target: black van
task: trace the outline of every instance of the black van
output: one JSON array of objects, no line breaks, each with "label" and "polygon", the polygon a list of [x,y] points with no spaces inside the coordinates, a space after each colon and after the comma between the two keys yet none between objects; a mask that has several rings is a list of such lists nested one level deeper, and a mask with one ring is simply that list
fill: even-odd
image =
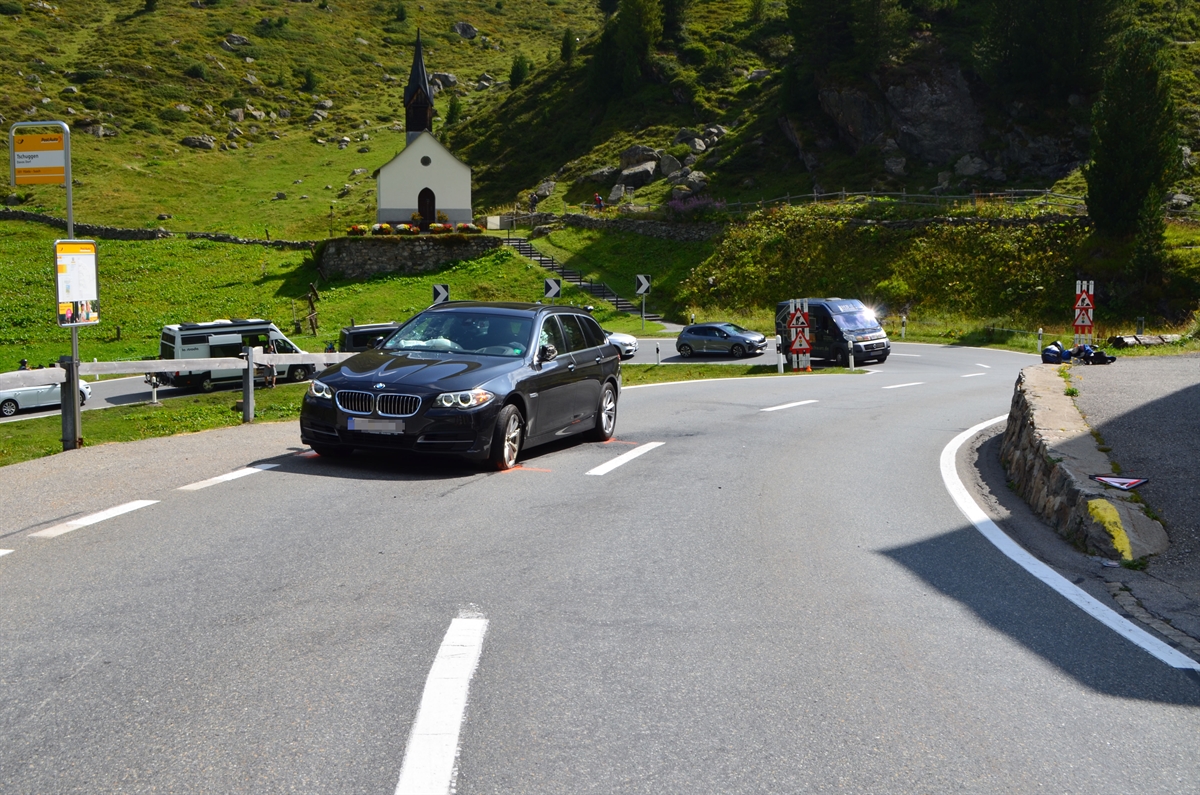
[{"label": "black van", "polygon": [[359,352],[372,349],[379,340],[387,337],[401,325],[395,321],[386,323],[367,324],[344,327],[341,330],[339,342],[339,351],[344,353]]},{"label": "black van", "polygon": [[[808,298],[813,357],[835,361],[840,367],[848,364],[849,346],[852,340],[856,365],[872,360],[883,364],[890,353],[890,341],[872,311],[857,299],[825,298]],[[788,323],[790,312],[790,301],[782,301],[777,304],[776,331],[786,346],[790,338]],[[802,299],[796,299],[796,303],[799,307]]]}]

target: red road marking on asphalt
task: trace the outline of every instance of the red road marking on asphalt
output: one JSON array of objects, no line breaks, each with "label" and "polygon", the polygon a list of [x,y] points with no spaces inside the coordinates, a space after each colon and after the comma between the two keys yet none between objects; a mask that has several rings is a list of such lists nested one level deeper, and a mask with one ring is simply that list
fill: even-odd
[{"label": "red road marking on asphalt", "polygon": [[614,438],[606,441],[601,444],[607,445],[615,443],[636,446],[640,443],[630,441],[618,440]]},{"label": "red road marking on asphalt", "polygon": [[522,465],[517,465],[508,470],[505,470],[500,473],[508,472],[519,471],[550,472],[553,470],[548,469],[529,467]]}]

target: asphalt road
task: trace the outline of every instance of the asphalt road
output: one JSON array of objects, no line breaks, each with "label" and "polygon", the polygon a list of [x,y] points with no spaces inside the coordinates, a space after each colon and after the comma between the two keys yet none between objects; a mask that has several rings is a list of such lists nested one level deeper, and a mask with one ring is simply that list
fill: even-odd
[{"label": "asphalt road", "polygon": [[[453,618],[485,616],[488,622],[459,739],[457,793],[1074,792],[1194,793],[1199,774],[1200,678],[1166,666],[1080,611],[998,552],[959,514],[941,479],[938,456],[957,433],[1008,411],[1016,372],[1033,357],[1007,352],[908,345],[870,375],[726,380],[630,388],[622,394],[616,442],[567,443],[528,452],[520,469],[501,474],[448,463],[364,456],[337,463],[301,453],[294,425],[249,427],[122,447],[93,448],[0,469],[1,548],[13,550],[0,558],[0,789],[6,792],[394,792],[429,672]],[[51,537],[30,536],[133,499],[158,502]],[[277,466],[195,490],[178,489],[252,464]],[[586,473],[637,449],[645,453],[600,476]]]}]

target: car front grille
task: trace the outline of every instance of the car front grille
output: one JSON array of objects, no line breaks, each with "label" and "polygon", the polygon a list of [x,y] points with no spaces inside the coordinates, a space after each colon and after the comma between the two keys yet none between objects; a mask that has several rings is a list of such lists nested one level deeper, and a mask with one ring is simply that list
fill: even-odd
[{"label": "car front grille", "polygon": [[420,406],[420,400],[419,396],[386,393],[378,395],[377,402],[377,410],[380,416],[397,417],[407,417],[416,414]]},{"label": "car front grille", "polygon": [[343,390],[336,393],[336,401],[339,408],[348,413],[359,414],[370,414],[373,409],[375,396],[369,392]]}]

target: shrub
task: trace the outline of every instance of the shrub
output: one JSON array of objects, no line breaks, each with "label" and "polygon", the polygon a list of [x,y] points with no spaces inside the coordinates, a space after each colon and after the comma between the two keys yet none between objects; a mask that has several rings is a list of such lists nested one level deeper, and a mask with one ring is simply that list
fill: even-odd
[{"label": "shrub", "polygon": [[709,49],[699,42],[690,42],[679,48],[679,56],[681,60],[694,65],[705,65],[709,56]]},{"label": "shrub", "polygon": [[524,54],[519,53],[513,57],[509,75],[510,87],[515,89],[525,82],[528,77],[530,70],[530,61]]},{"label": "shrub", "polygon": [[169,122],[182,122],[188,120],[188,114],[175,108],[167,108],[158,112],[158,115],[161,120]]},{"label": "shrub", "polygon": [[560,48],[560,59],[569,65],[573,63],[577,50],[577,44],[574,32],[571,28],[567,28],[564,32]]},{"label": "shrub", "polygon": [[133,129],[153,134],[156,134],[160,132],[159,128],[152,122],[147,120],[141,120],[136,122],[132,126]]},{"label": "shrub", "polygon": [[665,207],[667,215],[677,220],[700,220],[721,213],[725,208],[725,202],[721,200],[715,200],[709,194],[670,200]]},{"label": "shrub", "polygon": [[405,4],[401,2],[394,7],[393,12],[394,20],[402,22],[407,20],[407,10]]},{"label": "shrub", "polygon": [[24,8],[22,4],[13,0],[2,0],[0,3],[0,15],[19,15],[24,12]]},{"label": "shrub", "polygon": [[315,72],[311,66],[305,68],[303,75],[304,77],[304,81],[301,86],[301,90],[306,92],[311,93],[317,88],[319,82]]},{"label": "shrub", "polygon": [[204,63],[194,62],[185,69],[183,74],[188,77],[204,81],[207,81],[209,76],[207,68]]}]

